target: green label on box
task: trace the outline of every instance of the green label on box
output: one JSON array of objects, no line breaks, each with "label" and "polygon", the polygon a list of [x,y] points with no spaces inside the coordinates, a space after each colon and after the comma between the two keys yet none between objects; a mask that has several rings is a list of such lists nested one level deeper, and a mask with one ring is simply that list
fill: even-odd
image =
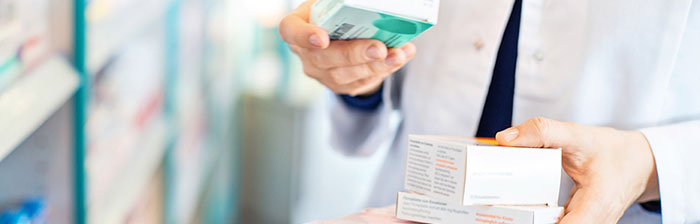
[{"label": "green label on box", "polygon": [[380,14],[382,18],[381,18],[372,22],[372,24],[379,30],[370,38],[382,41],[389,47],[399,47],[413,39],[432,26],[433,25],[425,23],[385,14]]}]

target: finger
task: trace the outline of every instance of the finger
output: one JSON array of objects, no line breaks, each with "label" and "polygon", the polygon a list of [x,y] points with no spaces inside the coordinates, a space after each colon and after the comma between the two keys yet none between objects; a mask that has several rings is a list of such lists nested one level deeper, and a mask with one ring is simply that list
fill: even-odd
[{"label": "finger", "polygon": [[376,92],[376,90],[380,88],[379,87],[383,81],[385,77],[371,77],[363,79],[354,82],[355,88],[349,92],[347,93],[351,96],[356,96],[370,92]]},{"label": "finger", "polygon": [[385,72],[382,76],[374,76],[359,80],[351,84],[352,90],[347,94],[354,96],[364,93],[372,91],[378,87],[384,80],[388,76],[394,73],[398,70],[414,57],[416,52],[414,44],[408,44],[403,47],[395,49],[391,49],[387,58],[384,62],[378,62],[374,63],[376,67],[382,67],[385,69],[389,69],[389,72]]},{"label": "finger", "polygon": [[309,23],[309,15],[311,6],[314,2],[313,0],[305,2],[281,20],[279,27],[279,32],[283,40],[288,43],[304,48],[313,48],[322,49],[328,47],[330,40],[326,31],[321,28]]},{"label": "finger", "polygon": [[322,78],[327,72],[326,70],[320,69],[316,67],[312,64],[307,61],[302,57],[299,58],[302,62],[302,67],[304,74],[305,74],[310,77],[316,79]]},{"label": "finger", "polygon": [[[576,184],[574,184],[574,185],[570,191],[569,193],[568,200],[566,202],[563,207],[566,208],[568,207],[571,201],[571,200],[575,194],[578,189],[578,185]],[[566,210],[563,211],[565,215],[565,212]]]},{"label": "finger", "polygon": [[507,129],[496,134],[496,139],[500,145],[526,147],[549,148],[563,148],[576,142],[576,129],[573,124],[553,120],[539,117],[529,120],[518,126]]},{"label": "finger", "polygon": [[298,46],[293,44],[289,44],[290,50],[293,52],[298,55],[302,54],[303,50],[304,49]]},{"label": "finger", "polygon": [[319,81],[335,93],[340,94],[346,94],[352,96],[356,96],[367,93],[371,90],[375,88],[384,81],[382,80],[387,76],[371,76],[366,78],[360,79],[351,83],[344,85],[340,85],[333,83],[335,82],[330,81],[328,76],[318,78]]},{"label": "finger", "polygon": [[403,66],[415,56],[415,47],[411,44],[397,49],[390,49],[389,57],[385,60],[347,67],[342,67],[334,68],[329,70],[331,80],[335,83],[341,85],[349,84],[350,83],[373,76],[381,76],[382,79],[388,75],[395,72]]},{"label": "finger", "polygon": [[389,50],[389,53],[385,61],[385,64],[396,71],[406,63],[412,59],[413,59],[416,53],[416,46],[412,43],[408,43],[399,48],[394,48]]},{"label": "finger", "polygon": [[375,61],[380,61],[386,58],[388,49],[386,47],[381,41],[370,39],[360,39],[356,40],[348,40],[332,41],[327,49],[305,49],[304,56],[308,58],[310,62],[315,64],[315,66],[328,69],[332,68],[350,66],[363,64]]},{"label": "finger", "polygon": [[352,66],[348,67],[341,67],[335,68],[328,70],[329,74],[329,78],[334,84],[339,85],[346,85],[359,80],[362,79],[378,75],[373,68],[375,63],[365,64]]},{"label": "finger", "polygon": [[409,43],[411,42],[405,44],[401,47],[400,47],[408,57],[409,59],[410,60],[414,58],[417,52],[417,50],[416,46],[412,43]]},{"label": "finger", "polygon": [[583,223],[613,223],[619,217],[610,217],[606,216],[614,212],[606,211],[606,205],[601,202],[605,202],[605,198],[601,198],[601,194],[597,194],[594,192],[590,191],[586,188],[579,188],[570,200],[569,204],[565,209],[565,214],[560,223],[562,224]]},{"label": "finger", "polygon": [[566,214],[566,208],[569,207],[571,200],[575,194],[575,193],[578,189],[578,185],[574,184],[574,185],[570,190],[569,195],[567,200],[563,206],[564,209],[560,212],[560,214],[558,218],[558,221],[561,221],[562,219]]}]

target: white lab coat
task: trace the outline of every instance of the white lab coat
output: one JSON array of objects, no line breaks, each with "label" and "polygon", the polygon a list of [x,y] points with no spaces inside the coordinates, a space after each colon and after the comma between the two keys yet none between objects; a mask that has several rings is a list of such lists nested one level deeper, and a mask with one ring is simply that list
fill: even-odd
[{"label": "white lab coat", "polygon": [[[606,126],[627,130],[642,130],[651,145],[657,166],[663,212],[662,216],[642,210],[636,203],[628,210],[620,223],[659,223],[662,219],[666,223],[700,222],[700,0],[524,0],[522,14],[516,75],[513,122],[518,124],[537,116],[598,126]],[[403,171],[407,134],[474,136],[483,107],[502,34],[514,0],[442,0],[439,24],[415,41],[418,51],[416,58],[405,68],[405,72],[393,76],[385,81],[383,104],[377,112],[370,113],[353,110],[337,100],[332,109],[333,143],[336,148],[349,155],[368,155],[374,153],[382,142],[389,140],[396,134],[369,201],[370,206],[386,206],[396,201],[396,192],[403,189]],[[560,204],[565,203],[572,181],[567,177],[563,180]],[[393,111],[399,111],[401,121],[398,130],[390,128],[389,118]]]}]

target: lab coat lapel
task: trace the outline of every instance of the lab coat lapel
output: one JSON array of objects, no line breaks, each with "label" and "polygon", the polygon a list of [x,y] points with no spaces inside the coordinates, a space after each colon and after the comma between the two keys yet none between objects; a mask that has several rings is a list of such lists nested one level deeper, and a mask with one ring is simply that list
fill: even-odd
[{"label": "lab coat lapel", "polygon": [[[416,40],[419,53],[409,67],[406,79],[409,88],[403,88],[403,97],[405,109],[409,113],[421,114],[425,119],[433,121],[429,126],[422,122],[416,124],[417,133],[466,136],[475,135],[490,82],[498,49],[514,0],[454,0],[442,2],[440,20],[437,26]],[[445,38],[436,36],[450,34]],[[434,40],[446,40],[437,42]]]}]

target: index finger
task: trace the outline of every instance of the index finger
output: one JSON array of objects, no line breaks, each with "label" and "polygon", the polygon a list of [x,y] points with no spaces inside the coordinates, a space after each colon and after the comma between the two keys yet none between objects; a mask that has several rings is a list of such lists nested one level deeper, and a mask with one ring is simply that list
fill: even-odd
[{"label": "index finger", "polygon": [[283,40],[288,43],[304,48],[318,48],[322,49],[327,48],[330,42],[327,32],[321,28],[309,23],[309,15],[313,4],[316,0],[310,0],[303,3],[303,4],[283,18],[279,26],[279,32]]}]

